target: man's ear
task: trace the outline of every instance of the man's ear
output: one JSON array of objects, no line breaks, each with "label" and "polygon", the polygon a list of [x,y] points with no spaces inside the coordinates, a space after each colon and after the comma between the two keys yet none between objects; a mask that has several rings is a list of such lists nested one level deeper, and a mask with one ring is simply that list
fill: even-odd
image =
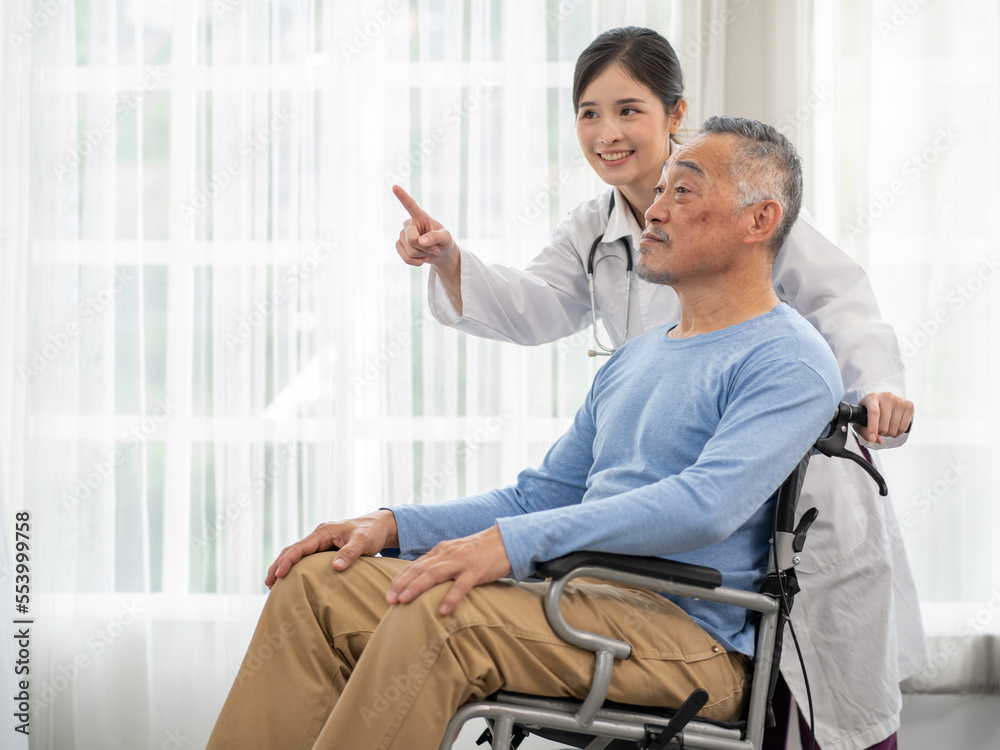
[{"label": "man's ear", "polygon": [[767,242],[780,224],[783,214],[782,206],[775,200],[768,199],[749,206],[746,210],[748,221],[747,233],[744,239],[744,243],[753,245]]}]

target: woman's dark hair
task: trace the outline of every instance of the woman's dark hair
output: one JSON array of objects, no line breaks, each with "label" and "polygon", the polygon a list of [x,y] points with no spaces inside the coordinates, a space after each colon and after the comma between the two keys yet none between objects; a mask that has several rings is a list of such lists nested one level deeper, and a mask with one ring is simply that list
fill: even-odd
[{"label": "woman's dark hair", "polygon": [[616,63],[622,66],[631,78],[650,89],[658,96],[667,112],[672,113],[683,94],[683,79],[680,64],[674,49],[664,37],[652,29],[631,26],[612,29],[601,34],[582,52],[577,61],[574,75],[573,98],[574,111],[578,111],[583,93],[593,80],[611,65]]}]

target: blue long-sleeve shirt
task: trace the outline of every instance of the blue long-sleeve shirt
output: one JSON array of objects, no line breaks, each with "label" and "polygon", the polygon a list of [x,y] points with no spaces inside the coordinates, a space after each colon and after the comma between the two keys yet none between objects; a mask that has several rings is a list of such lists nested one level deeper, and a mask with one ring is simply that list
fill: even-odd
[{"label": "blue long-sleeve shirt", "polygon": [[[774,492],[809,448],[831,417],[843,391],[836,362],[826,343],[807,322],[783,303],[766,314],[721,330],[682,339],[667,338],[670,325],[655,329],[627,343],[601,368],[569,431],[554,444],[539,467],[521,472],[514,485],[443,504],[394,506],[402,557],[415,558],[443,540],[468,535],[498,524],[515,579],[528,578],[538,563],[579,549],[665,557],[720,569],[725,585],[757,591],[766,572]],[[753,654],[752,624],[744,611],[715,603],[671,597],[727,649]]]}]

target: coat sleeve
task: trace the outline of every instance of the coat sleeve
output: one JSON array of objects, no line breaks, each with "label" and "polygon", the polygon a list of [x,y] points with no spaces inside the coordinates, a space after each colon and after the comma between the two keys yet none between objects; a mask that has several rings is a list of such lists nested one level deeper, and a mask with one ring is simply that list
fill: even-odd
[{"label": "coat sleeve", "polygon": [[598,217],[593,215],[608,199],[602,198],[581,205],[555,229],[549,244],[522,270],[500,265],[488,265],[472,253],[462,249],[461,279],[463,315],[459,316],[451,302],[435,270],[431,269],[428,284],[428,296],[431,312],[439,322],[476,336],[525,345],[534,345],[556,341],[585,328],[590,322],[591,315],[585,263],[593,238],[589,236]]},{"label": "coat sleeve", "polygon": [[898,341],[892,326],[882,320],[877,302],[865,270],[825,238],[802,218],[793,227],[773,266],[774,286],[779,297],[809,321],[822,335],[834,353],[843,379],[845,399],[854,403],[870,393],[888,391],[900,396],[905,396],[904,369]]}]

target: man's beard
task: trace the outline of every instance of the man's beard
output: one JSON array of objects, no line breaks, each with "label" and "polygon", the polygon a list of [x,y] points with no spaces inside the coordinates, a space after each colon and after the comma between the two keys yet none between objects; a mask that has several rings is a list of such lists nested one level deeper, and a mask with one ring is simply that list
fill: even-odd
[{"label": "man's beard", "polygon": [[[642,263],[642,256],[650,254],[642,250],[640,244],[640,260],[635,269],[636,275],[641,279],[649,283],[663,285],[669,285],[675,282],[676,278],[674,274],[668,270],[654,270]],[[669,248],[671,243],[670,237],[667,233],[656,227],[651,227],[646,230],[657,237],[663,244],[663,246]]]}]

